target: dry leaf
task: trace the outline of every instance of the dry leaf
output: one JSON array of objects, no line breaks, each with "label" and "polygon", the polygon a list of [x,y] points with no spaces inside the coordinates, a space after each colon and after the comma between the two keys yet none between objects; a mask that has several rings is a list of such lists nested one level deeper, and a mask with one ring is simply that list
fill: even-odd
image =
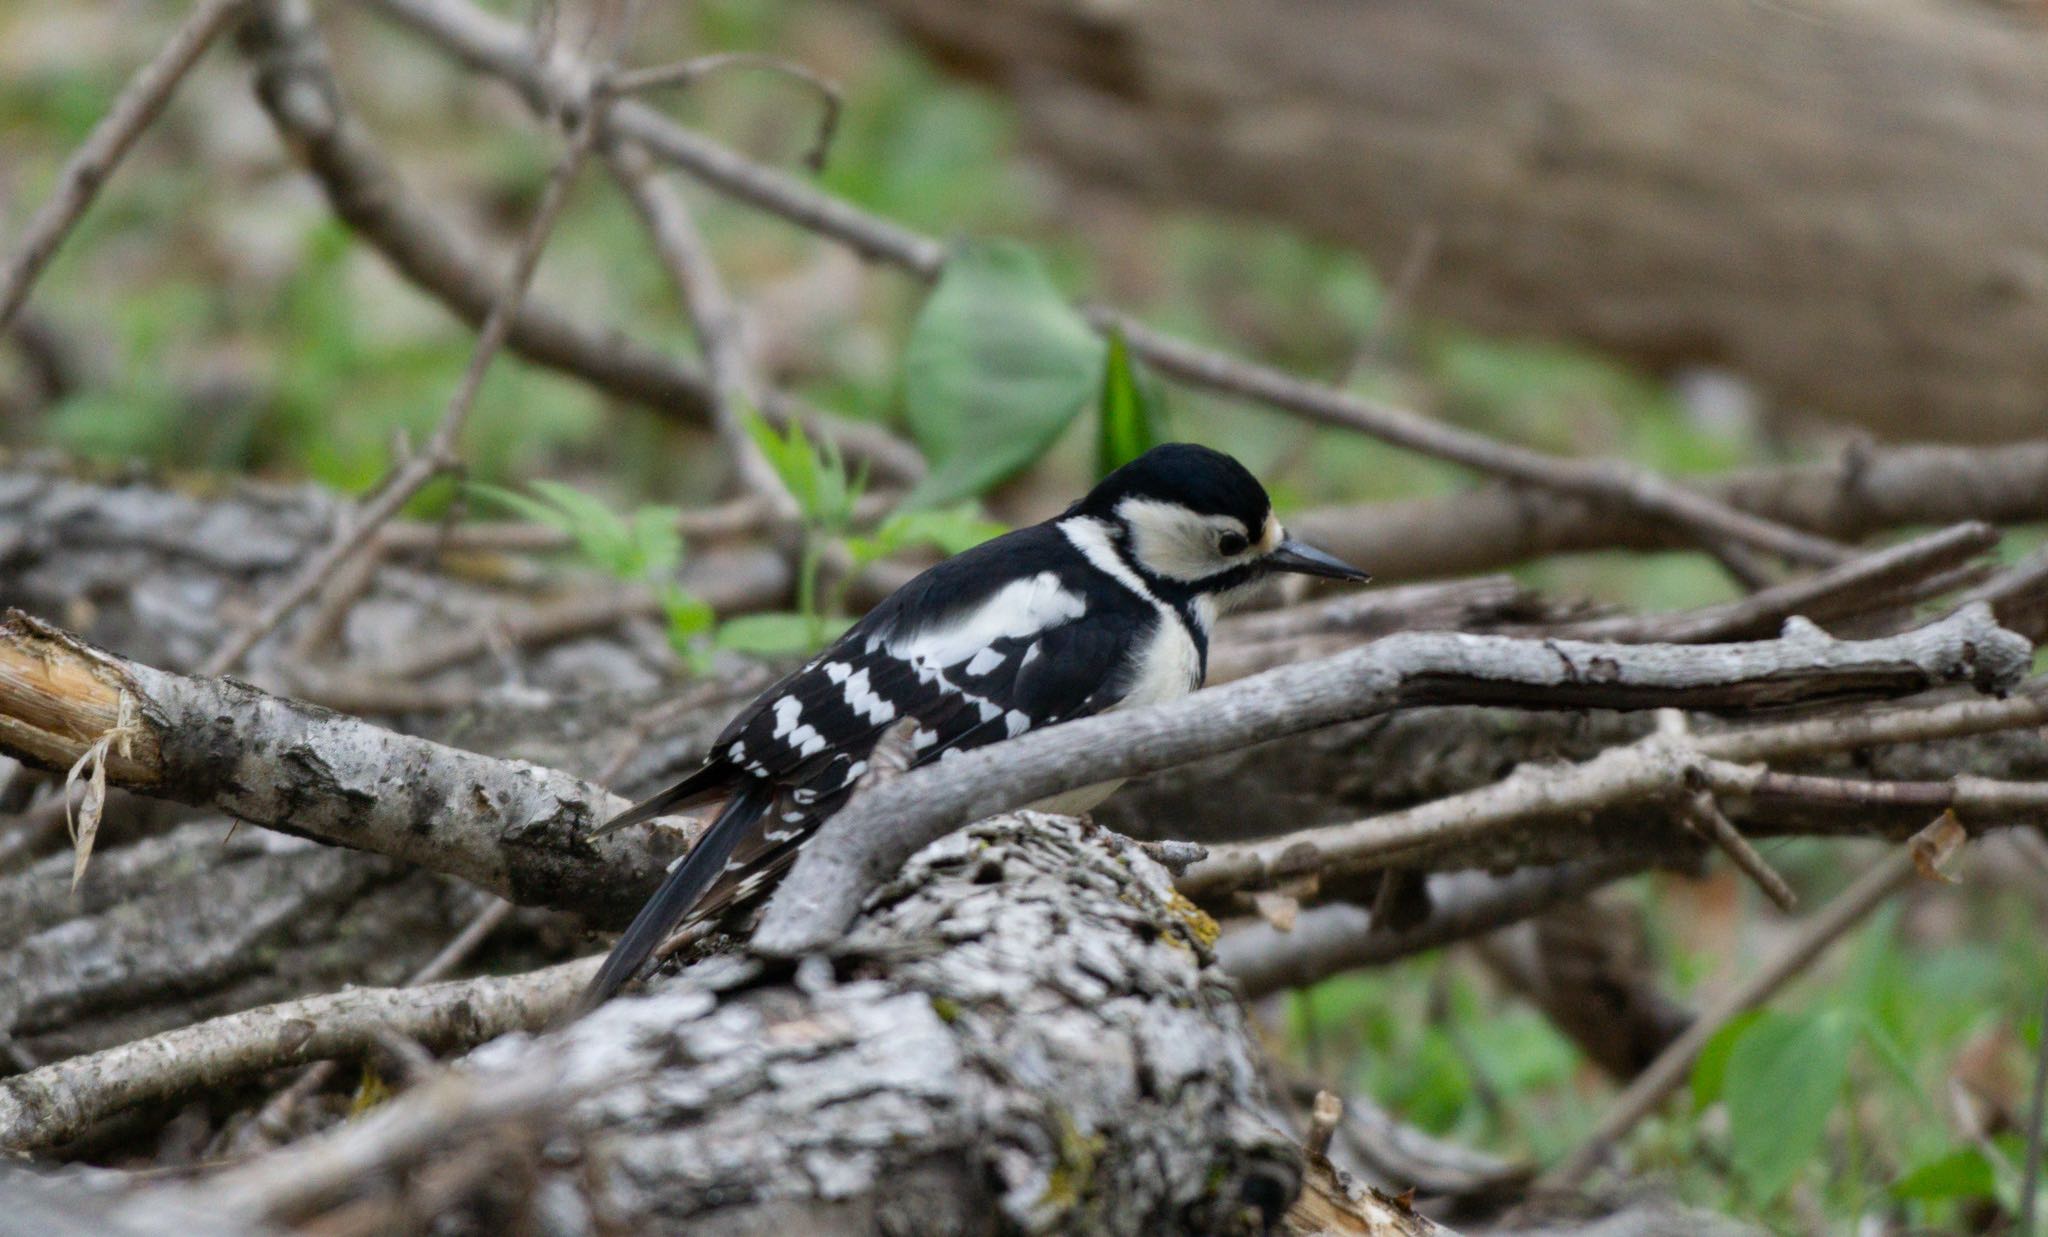
[{"label": "dry leaf", "polygon": [[1920,876],[1926,879],[1951,884],[1959,882],[1944,869],[1968,839],[1967,830],[1952,810],[1945,810],[1937,820],[1913,836],[1909,843],[1911,856]]},{"label": "dry leaf", "polygon": [[[129,757],[131,740],[142,733],[132,698],[124,691],[119,698],[116,725],[102,735],[82,754],[69,771],[64,788],[67,826],[74,848],[73,891],[77,889],[89,861],[104,808],[107,790],[106,763],[117,743],[123,758]],[[70,793],[82,778],[85,791],[74,812]]]},{"label": "dry leaf", "polygon": [[1294,897],[1278,892],[1266,891],[1252,894],[1252,902],[1257,915],[1277,931],[1292,932],[1300,910],[1300,904]]}]

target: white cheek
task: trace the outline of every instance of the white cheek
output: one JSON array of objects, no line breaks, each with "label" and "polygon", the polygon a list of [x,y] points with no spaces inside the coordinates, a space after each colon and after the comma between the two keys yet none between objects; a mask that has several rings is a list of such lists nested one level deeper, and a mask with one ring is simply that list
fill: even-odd
[{"label": "white cheek", "polygon": [[1133,557],[1149,571],[1162,577],[1191,582],[1229,569],[1234,564],[1220,555],[1215,548],[1216,527],[1185,509],[1168,504],[1133,499],[1120,504],[1117,512],[1131,532]]}]

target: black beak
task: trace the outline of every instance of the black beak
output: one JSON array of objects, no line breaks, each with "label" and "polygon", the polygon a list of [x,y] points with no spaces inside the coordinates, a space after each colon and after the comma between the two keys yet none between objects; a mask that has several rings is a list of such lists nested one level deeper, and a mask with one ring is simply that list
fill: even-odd
[{"label": "black beak", "polygon": [[1269,569],[1355,582],[1365,582],[1371,578],[1368,573],[1352,566],[1333,556],[1288,537],[1264,560]]}]

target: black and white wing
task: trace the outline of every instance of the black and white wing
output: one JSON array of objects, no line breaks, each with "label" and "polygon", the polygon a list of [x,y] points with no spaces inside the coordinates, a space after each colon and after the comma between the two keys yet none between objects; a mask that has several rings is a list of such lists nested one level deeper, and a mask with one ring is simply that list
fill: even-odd
[{"label": "black and white wing", "polygon": [[893,594],[830,648],[765,692],[726,728],[695,781],[772,786],[775,800],[750,836],[739,839],[723,876],[698,904],[694,917],[710,915],[762,888],[786,867],[799,844],[846,799],[861,778],[881,735],[905,717],[915,723],[909,737],[914,765],[1115,706],[1134,682],[1140,652],[1163,616],[1115,582],[1074,571],[1066,541],[1051,525],[1017,531],[933,567]]}]

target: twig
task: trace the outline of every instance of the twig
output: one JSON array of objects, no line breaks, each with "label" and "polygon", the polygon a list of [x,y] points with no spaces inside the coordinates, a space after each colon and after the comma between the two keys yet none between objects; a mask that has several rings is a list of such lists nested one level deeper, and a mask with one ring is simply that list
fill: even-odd
[{"label": "twig", "polygon": [[[515,521],[478,521],[444,527],[439,523],[394,521],[381,530],[378,541],[392,553],[433,554],[452,552],[538,553],[572,548],[574,540],[568,532],[553,525]],[[759,497],[749,495],[712,506],[678,512],[674,527],[684,538],[711,541],[747,536],[764,530],[769,512]]]},{"label": "twig", "polygon": [[1337,385],[1348,388],[1368,367],[1387,359],[1387,345],[1414,300],[1435,257],[1441,232],[1435,223],[1425,221],[1414,230],[1407,251],[1395,276]]},{"label": "twig", "polygon": [[[371,680],[402,684],[487,654],[498,641],[502,646],[521,648],[547,645],[587,633],[609,629],[628,619],[661,617],[664,604],[654,588],[640,583],[605,587],[538,603],[524,610],[495,616],[488,623],[416,646],[409,653],[361,671]],[[694,559],[682,577],[685,589],[723,615],[768,605],[788,594],[791,571],[782,556],[760,550]]]},{"label": "twig", "polygon": [[[459,441],[492,361],[506,341],[519,306],[568,197],[569,190],[601,134],[609,95],[609,66],[594,79],[582,100],[574,129],[566,149],[551,171],[506,283],[483,326],[467,366],[432,436],[421,450],[395,467],[360,509],[346,516],[333,541],[310,559],[248,622],[234,630],[199,669],[203,675],[225,674],[351,558],[390,519],[429,482],[460,466]],[[614,34],[614,62],[628,35],[626,20]]]},{"label": "twig", "polygon": [[[515,907],[504,899],[492,898],[441,951],[407,978],[405,988],[417,987],[442,980],[469,957],[510,915]],[[330,1058],[319,1061],[305,1069],[297,1079],[270,1099],[252,1120],[252,1127],[270,1138],[282,1138],[286,1120],[295,1108],[326,1085],[336,1071],[336,1059]],[[541,1025],[553,1016],[551,1009],[540,1018]]]},{"label": "twig", "polygon": [[1687,797],[1682,817],[1690,827],[1719,848],[1782,911],[1791,912],[1797,907],[1797,897],[1787,881],[1772,867],[1727,818],[1718,805],[1712,792],[1703,789]]},{"label": "twig", "polygon": [[1900,806],[1998,813],[2029,812],[2048,802],[2048,784],[1961,777],[1940,783],[1860,783],[1843,779],[1781,774],[1736,763],[2000,729],[2032,724],[2042,715],[2043,701],[2029,697],[1898,712],[1892,715],[1836,717],[1673,740],[1659,734],[1567,767],[1523,765],[1500,782],[1350,823],[1307,829],[1243,845],[1217,846],[1177,882],[1189,897],[1212,898],[1226,890],[1264,887],[1309,873],[1326,875],[1367,870],[1426,849],[1441,848],[1528,821],[1569,819],[1626,803],[1664,801],[1688,787],[1702,784],[1717,794],[1785,797],[1823,803]]},{"label": "twig", "polygon": [[2028,1111],[2026,1145],[2017,1233],[2024,1237],[2038,1237],[2036,1221],[2043,1154],[2044,1119],[2048,1119],[2048,993],[2044,993],[2036,1066]]},{"label": "twig", "polygon": [[1951,568],[1993,547],[2001,536],[1996,528],[1973,520],[1859,556],[1821,572],[1764,589],[1736,601],[1677,614],[1620,616],[1582,621],[1548,628],[1549,633],[1583,639],[1691,643],[1750,637],[1771,631],[1794,613],[1821,624],[1849,615],[1901,588]]},{"label": "twig", "polygon": [[444,1049],[472,1045],[512,1030],[544,1026],[586,982],[598,959],[589,958],[510,978],[489,977],[421,987],[347,990],[244,1011],[57,1063],[0,1082],[0,1147],[34,1151],[74,1140],[110,1114],[127,1107],[166,1100],[196,1090],[221,1087],[270,1070],[331,1058],[361,1055],[378,1047],[378,1034],[395,1031],[420,1043]]},{"label": "twig", "polygon": [[800,515],[798,504],[747,430],[742,419],[759,406],[762,388],[747,357],[741,312],[727,290],[711,252],[681,196],[659,179],[644,152],[637,147],[613,142],[603,152],[611,172],[638,213],[681,298],[704,353],[711,383],[713,421],[744,489],[767,503],[778,520],[793,521]]},{"label": "twig", "polygon": [[29,220],[11,255],[0,268],[0,331],[4,331],[25,302],[34,283],[119,162],[144,130],[156,119],[190,69],[250,0],[202,0],[152,59],[129,80],[109,110],[67,162],[52,193]]},{"label": "twig", "polygon": [[[1736,541],[1804,562],[1833,563],[1847,556],[1843,546],[1745,513],[1654,474],[1623,463],[1566,460],[1506,444],[1195,347],[1111,314],[1096,314],[1097,326],[1122,330],[1132,350],[1168,374],[1247,395],[1288,411],[1370,434],[1382,440],[1485,472],[1637,510],[1692,530],[1711,543]],[[702,138],[648,109],[622,102],[610,118],[613,131],[732,195],[873,258],[891,262],[925,279],[934,278],[947,258],[944,244],[876,217]],[[459,0],[376,0],[382,9],[480,70],[505,78],[544,108],[562,87],[534,56],[523,33]]]},{"label": "twig", "polygon": [[[1994,448],[1912,445],[1875,447],[1835,461],[1745,469],[1687,480],[1722,502],[1779,522],[1848,542],[1895,529],[1948,525],[1969,519],[2004,525],[2048,520],[2048,440],[2007,443]],[[1692,544],[1667,525],[1647,520],[1616,520],[1610,507],[1525,486],[1490,483],[1451,496],[1329,506],[1302,511],[1288,521],[1290,531],[1348,560],[1369,565],[1379,580],[1409,580],[1485,573],[1545,555],[1607,549],[1659,550]]]},{"label": "twig", "polygon": [[1279,407],[1318,422],[1355,430],[1389,443],[1494,476],[1641,512],[1688,529],[1707,542],[1730,541],[1807,563],[1834,564],[1844,560],[1850,551],[1834,542],[1760,518],[1622,461],[1585,461],[1557,457],[1487,438],[1379,401],[1301,380],[1272,368],[1233,358],[1173,338],[1121,314],[1099,308],[1090,314],[1099,328],[1121,332],[1133,352],[1170,376]]},{"label": "twig", "polygon": [[[241,46],[257,68],[256,93],[287,146],[317,180],[339,219],[384,255],[399,274],[473,326],[480,327],[504,294],[501,278],[467,236],[408,189],[345,103],[308,6],[300,0],[272,0],[259,6],[241,28]],[[664,414],[708,422],[711,396],[707,379],[660,351],[610,330],[589,327],[529,295],[521,299],[506,345],[529,361],[568,373],[609,394]],[[814,435],[835,441],[852,457],[867,461],[879,475],[906,482],[920,478],[925,466],[916,449],[880,427],[826,414],[780,392],[764,391],[761,412],[773,422],[801,421]],[[565,107],[574,102],[566,91],[560,97]]]},{"label": "twig", "polygon": [[[2028,643],[1992,626],[1988,609],[1972,609],[1974,632],[1938,623],[1892,642],[1836,642],[1811,627],[1788,626],[1787,639],[1762,644],[1703,646],[1589,645],[1465,635],[1402,634],[1320,661],[1275,670],[1166,704],[1066,723],[951,759],[854,798],[807,844],[768,907],[753,944],[771,954],[800,955],[828,943],[851,921],[863,899],[917,850],[960,824],[1081,785],[1146,773],[1243,745],[1419,703],[1510,703],[1535,707],[1727,707],[1828,696],[1853,683],[1858,691],[1908,691],[1959,678],[2012,686],[2032,655]],[[1947,661],[1958,637],[1969,644],[1968,664]],[[1213,853],[1183,881],[1223,866]],[[1269,872],[1279,855],[1263,858]]]},{"label": "twig", "polygon": [[733,68],[758,69],[780,74],[809,87],[819,96],[822,109],[814,143],[802,162],[814,173],[823,171],[841,121],[844,103],[840,86],[800,62],[770,54],[740,51],[709,54],[673,64],[623,72],[615,80],[615,89],[621,96],[656,89],[691,85],[707,76]]},{"label": "twig", "polygon": [[1379,965],[1506,927],[1639,871],[1642,864],[1632,859],[1610,858],[1521,870],[1501,878],[1478,872],[1437,873],[1427,878],[1430,918],[1410,929],[1374,929],[1370,912],[1359,906],[1337,903],[1303,909],[1291,931],[1283,932],[1261,921],[1225,933],[1216,946],[1218,961],[1249,1000],[1288,988],[1306,987],[1338,973]]},{"label": "twig", "polygon": [[1760,968],[1699,1015],[1623,1092],[1584,1144],[1540,1183],[1562,1191],[1575,1188],[1602,1162],[1611,1147],[1684,1081],[1703,1046],[1735,1016],[1766,1001],[1820,958],[1825,951],[1912,877],[1916,869],[1906,847],[1895,848],[1800,926],[1798,934]]}]

